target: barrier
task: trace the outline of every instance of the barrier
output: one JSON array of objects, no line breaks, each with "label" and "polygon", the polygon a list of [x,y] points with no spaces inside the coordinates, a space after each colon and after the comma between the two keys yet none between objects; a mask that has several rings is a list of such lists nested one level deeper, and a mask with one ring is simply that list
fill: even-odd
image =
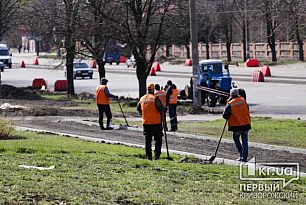
[{"label": "barrier", "polygon": [[20,65],[21,68],[25,68],[26,66],[24,61],[22,61]]},{"label": "barrier", "polygon": [[46,88],[47,88],[47,84],[45,80],[42,78],[36,78],[38,79],[34,79],[32,82],[32,88],[35,89],[40,89],[44,86]]},{"label": "barrier", "polygon": [[271,71],[269,66],[264,66],[261,71],[262,71],[263,75],[266,76],[271,76]]},{"label": "barrier", "polygon": [[153,66],[155,69],[155,71],[161,71],[161,67],[159,62],[155,62]]},{"label": "barrier", "polygon": [[155,66],[152,66],[150,73],[151,76],[156,76],[156,73]]},{"label": "barrier", "polygon": [[126,63],[126,57],[124,56],[120,56],[120,63]]},{"label": "barrier", "polygon": [[251,58],[247,60],[245,64],[246,64],[246,67],[259,67],[259,61],[258,60],[254,58]]},{"label": "barrier", "polygon": [[97,65],[96,60],[92,60],[91,64],[91,68],[97,68]]},{"label": "barrier", "polygon": [[186,59],[185,62],[185,66],[192,66],[192,60],[190,59]]},{"label": "barrier", "polygon": [[67,91],[68,87],[68,85],[67,80],[57,80],[54,85],[54,91]]},{"label": "barrier", "polygon": [[256,70],[258,71],[253,72],[253,77],[252,75],[253,79],[253,82],[264,82],[264,76],[262,72],[263,71]]},{"label": "barrier", "polygon": [[34,60],[33,65],[39,65],[38,57],[37,56]]}]

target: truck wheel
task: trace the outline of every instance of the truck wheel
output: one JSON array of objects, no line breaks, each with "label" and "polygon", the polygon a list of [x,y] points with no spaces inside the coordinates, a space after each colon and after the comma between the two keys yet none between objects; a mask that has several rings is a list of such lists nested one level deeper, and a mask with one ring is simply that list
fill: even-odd
[{"label": "truck wheel", "polygon": [[112,62],[110,62],[110,65],[112,65]]},{"label": "truck wheel", "polygon": [[116,62],[117,65],[121,64],[119,63],[121,62]]},{"label": "truck wheel", "polygon": [[220,96],[219,96],[217,100],[219,104],[224,105],[227,103],[228,97]]},{"label": "truck wheel", "polygon": [[207,97],[207,103],[209,107],[215,107],[216,106],[217,100],[216,96],[213,94],[208,94]]},{"label": "truck wheel", "polygon": [[89,79],[93,79],[93,75],[88,76],[91,78]]},{"label": "truck wheel", "polygon": [[12,68],[12,64],[10,64],[9,66],[10,70]]},{"label": "truck wheel", "polygon": [[1,72],[5,71],[4,70],[4,67],[1,67]]}]

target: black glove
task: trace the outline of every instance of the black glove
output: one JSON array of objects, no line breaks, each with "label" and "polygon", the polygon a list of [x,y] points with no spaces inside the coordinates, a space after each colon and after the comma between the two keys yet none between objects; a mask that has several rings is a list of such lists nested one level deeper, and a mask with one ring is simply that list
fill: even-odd
[{"label": "black glove", "polygon": [[115,96],[115,100],[116,98],[118,101],[119,97],[120,96]]}]

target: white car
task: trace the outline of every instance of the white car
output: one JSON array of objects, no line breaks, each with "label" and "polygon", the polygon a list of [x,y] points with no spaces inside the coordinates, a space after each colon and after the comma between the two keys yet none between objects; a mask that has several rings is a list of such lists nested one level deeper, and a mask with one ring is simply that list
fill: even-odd
[{"label": "white car", "polygon": [[9,49],[6,44],[0,43],[0,63],[1,61],[4,65],[5,67],[5,65],[10,68],[12,68],[12,60],[11,58],[12,54],[10,54]]},{"label": "white car", "polygon": [[91,80],[93,77],[93,70],[89,67],[87,63],[81,62],[77,63],[74,63],[73,66],[73,78],[76,79],[76,77],[82,77],[83,80],[85,77],[89,77]]},{"label": "white car", "polygon": [[131,67],[135,68],[136,66],[136,62],[134,56],[133,55],[128,59],[126,60],[126,64],[128,68]]}]

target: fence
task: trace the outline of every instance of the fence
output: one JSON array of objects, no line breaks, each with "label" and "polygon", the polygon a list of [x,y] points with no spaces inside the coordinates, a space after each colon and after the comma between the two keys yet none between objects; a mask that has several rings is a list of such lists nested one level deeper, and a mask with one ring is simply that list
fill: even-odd
[{"label": "fence", "polygon": [[[276,50],[278,59],[291,60],[297,60],[299,56],[299,51],[297,42],[276,42]],[[250,43],[249,46],[250,53],[250,57],[257,58],[261,60],[271,60],[271,51],[267,43]],[[220,43],[218,44],[209,44],[209,54],[210,58],[226,59],[227,55],[225,43]],[[170,56],[186,59],[187,54],[185,46],[173,45],[168,48],[168,52]],[[232,59],[239,60],[243,59],[243,43],[231,43],[231,51]],[[200,59],[206,59],[206,44],[198,44],[199,56]],[[166,56],[166,46],[162,46],[157,53],[158,56]],[[304,43],[304,56],[306,59],[306,40]]]}]

